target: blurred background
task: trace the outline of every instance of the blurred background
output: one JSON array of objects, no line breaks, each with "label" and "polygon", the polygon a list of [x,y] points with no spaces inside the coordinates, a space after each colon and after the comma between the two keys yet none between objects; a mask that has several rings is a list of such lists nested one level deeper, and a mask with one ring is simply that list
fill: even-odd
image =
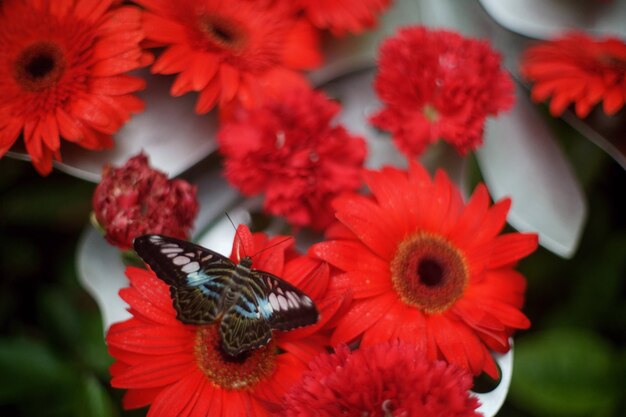
[{"label": "blurred background", "polygon": [[[121,391],[110,388],[108,368],[112,361],[104,343],[101,316],[96,304],[77,280],[75,257],[78,239],[88,223],[94,184],[56,171],[47,178],[39,177],[29,163],[4,158],[0,160],[0,330],[0,416],[145,416],[145,410],[125,411],[121,409]],[[626,416],[626,284],[626,172],[612,159],[558,120],[551,124],[575,170],[588,198],[589,216],[579,249],[571,260],[565,260],[541,248],[519,266],[528,278],[526,312],[533,324],[531,330],[516,335],[513,379],[508,399],[498,415],[504,417],[533,416]]]}]

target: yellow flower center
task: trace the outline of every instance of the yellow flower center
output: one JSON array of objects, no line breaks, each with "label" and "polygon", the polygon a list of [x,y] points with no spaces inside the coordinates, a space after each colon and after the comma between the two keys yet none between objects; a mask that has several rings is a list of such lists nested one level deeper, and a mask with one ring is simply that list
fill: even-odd
[{"label": "yellow flower center", "polygon": [[222,348],[218,323],[198,327],[196,335],[195,354],[198,366],[209,379],[213,383],[220,388],[241,390],[251,388],[259,382],[272,375],[275,369],[275,344],[273,340],[267,345],[249,352],[244,353],[236,357],[229,356]]},{"label": "yellow flower center", "polygon": [[441,313],[447,309],[462,296],[469,279],[469,271],[466,260],[461,252],[447,240],[441,236],[425,232],[421,232],[408,237],[399,245],[391,264],[391,275],[394,288],[405,303],[416,307],[429,314]]},{"label": "yellow flower center", "polygon": [[20,86],[26,91],[35,92],[43,90],[55,85],[63,74],[66,66],[66,62],[63,52],[59,46],[54,43],[46,41],[42,41],[34,43],[23,49],[16,59],[13,69],[13,76]]}]

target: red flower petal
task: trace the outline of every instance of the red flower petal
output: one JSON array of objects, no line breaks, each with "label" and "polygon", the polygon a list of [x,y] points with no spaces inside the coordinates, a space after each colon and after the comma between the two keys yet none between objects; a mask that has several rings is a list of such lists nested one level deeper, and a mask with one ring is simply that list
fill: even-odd
[{"label": "red flower petal", "polygon": [[626,72],[623,66],[626,54],[626,43],[617,38],[595,39],[583,32],[571,32],[559,38],[534,45],[525,51],[522,58],[521,71],[525,78],[533,82],[532,97],[534,101],[545,101],[551,97],[550,108],[551,115],[558,116],[572,103],[576,103],[576,115],[584,118],[599,100],[604,99],[603,111],[610,116],[623,107],[626,94],[626,86],[623,82]]},{"label": "red flower petal", "polygon": [[150,388],[168,385],[180,380],[195,369],[197,369],[193,355],[189,354],[163,355],[150,361],[144,361],[131,366],[123,372],[114,376],[111,381],[111,385],[115,387],[142,388]]},{"label": "red flower petal", "polygon": [[500,235],[494,239],[494,248],[488,266],[493,269],[513,264],[522,258],[527,256],[536,250],[538,245],[538,237],[536,234],[510,233],[511,234]]},{"label": "red flower petal", "polygon": [[369,299],[354,301],[350,310],[340,320],[336,329],[331,339],[331,344],[346,343],[351,341],[377,322],[397,301],[396,294],[384,294],[378,297]]},{"label": "red flower petal", "polygon": [[203,392],[202,387],[205,382],[205,377],[201,372],[195,371],[187,375],[175,383],[163,390],[153,401],[149,411],[148,416],[153,417],[166,417],[177,416],[184,417],[189,415],[189,411],[195,408],[199,395]]}]

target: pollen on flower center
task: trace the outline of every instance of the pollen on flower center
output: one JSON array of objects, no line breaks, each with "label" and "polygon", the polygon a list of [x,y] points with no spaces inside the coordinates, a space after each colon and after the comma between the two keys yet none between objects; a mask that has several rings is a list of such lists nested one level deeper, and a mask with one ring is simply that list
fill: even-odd
[{"label": "pollen on flower center", "polygon": [[275,345],[273,340],[267,345],[248,353],[235,357],[227,356],[221,347],[221,341],[217,323],[199,327],[196,335],[195,354],[198,366],[203,372],[216,386],[226,389],[235,389],[239,390],[250,388],[271,375],[275,369]]},{"label": "pollen on flower center", "polygon": [[434,122],[435,121],[439,118],[439,114],[436,108],[431,104],[425,104],[423,108],[423,114],[426,119],[430,122]]},{"label": "pollen on flower center", "polygon": [[50,87],[56,84],[64,72],[66,65],[65,57],[60,47],[54,43],[46,41],[34,43],[23,49],[14,63],[13,74],[15,79],[24,90],[33,92],[42,90]]},{"label": "pollen on flower center", "polygon": [[469,279],[469,270],[463,254],[442,236],[422,232],[408,237],[399,245],[391,264],[391,271],[393,286],[403,301],[418,308],[430,314],[443,312],[453,304],[463,293]]},{"label": "pollen on flower center", "polygon": [[236,22],[222,18],[223,17],[212,15],[203,15],[200,19],[200,29],[211,43],[216,47],[238,50],[244,48],[247,43],[247,37],[244,28]]}]

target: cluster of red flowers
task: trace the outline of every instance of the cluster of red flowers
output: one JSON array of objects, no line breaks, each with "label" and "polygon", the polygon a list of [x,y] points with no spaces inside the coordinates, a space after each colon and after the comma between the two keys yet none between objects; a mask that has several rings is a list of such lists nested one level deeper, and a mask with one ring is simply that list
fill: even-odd
[{"label": "cluster of red flowers", "polygon": [[524,77],[533,83],[531,96],[534,101],[541,102],[550,99],[550,113],[554,116],[559,116],[571,103],[575,104],[575,111],[578,117],[586,117],[594,106],[602,100],[603,110],[608,115],[613,115],[623,107],[626,100],[626,43],[619,38],[611,37],[599,40],[580,32],[573,32],[556,39],[540,43],[526,50],[522,58],[521,71]]},{"label": "cluster of red flowers", "polygon": [[429,30],[423,27],[412,27],[399,30],[398,34],[384,42],[380,50],[379,71],[374,83],[377,94],[385,107],[371,118],[372,123],[381,129],[391,132],[398,148],[409,157],[419,156],[428,145],[442,139],[454,146],[460,154],[464,154],[481,145],[484,125],[486,117],[507,109],[513,104],[513,84],[507,73],[502,69],[499,54],[492,50],[488,42],[465,38],[456,33],[442,30]]},{"label": "cluster of red flowers", "polygon": [[327,99],[324,93],[307,90],[294,90],[279,100],[273,100],[261,108],[236,114],[231,121],[224,124],[218,135],[220,151],[225,157],[225,175],[231,184],[248,196],[265,193],[265,210],[271,214],[282,215],[293,225],[324,229],[335,218],[330,204],[331,200],[342,192],[354,191],[361,185],[360,172],[365,158],[366,148],[364,139],[350,135],[342,126],[332,126],[331,122],[340,109],[339,104]]},{"label": "cluster of red flowers", "polygon": [[169,180],[164,173],[151,168],[145,155],[141,154],[130,159],[124,166],[117,168],[106,166],[103,171],[102,179],[94,191],[93,200],[94,214],[99,226],[104,230],[107,241],[123,250],[129,250],[135,237],[148,233],[160,233],[184,239],[188,237],[198,210],[198,204],[196,198],[196,187],[181,179]]},{"label": "cluster of red flowers", "polygon": [[238,261],[236,254],[243,253],[254,254],[254,267],[278,276],[307,292],[317,305],[323,320],[317,325],[288,333],[276,333],[270,343],[242,358],[233,359],[226,356],[221,348],[217,326],[212,324],[197,326],[185,325],[177,320],[168,286],[157,278],[153,272],[130,267],[126,271],[132,287],[120,291],[122,298],[129,303],[134,317],[111,327],[107,336],[109,351],[117,360],[111,369],[113,387],[129,389],[124,398],[125,408],[136,408],[152,404],[149,415],[167,417],[187,415],[198,416],[265,417],[271,414],[267,405],[279,403],[285,391],[297,381],[311,359],[323,351],[328,342],[321,329],[334,315],[341,302],[327,301],[329,274],[328,265],[306,256],[297,255],[292,248],[293,241],[280,236],[269,239],[263,234],[252,235],[246,227],[239,226],[231,257],[234,261]]},{"label": "cluster of red flowers", "polygon": [[151,68],[153,72],[163,74],[178,74],[171,90],[172,95],[180,95],[190,91],[200,92],[195,112],[206,113],[217,105],[221,108],[236,106],[248,108],[257,107],[269,98],[275,98],[295,89],[308,88],[308,83],[299,71],[315,68],[321,64],[318,29],[328,29],[337,36],[347,32],[358,33],[375,25],[377,15],[389,5],[390,0],[369,0],[365,1],[343,0],[322,1],[314,0],[287,1],[209,0],[182,0],[174,3],[166,0],[135,0],[146,9],[145,18],[146,37],[151,46],[165,47],[165,51]]},{"label": "cluster of red flowers", "polygon": [[[363,173],[372,196],[348,193],[334,201],[338,223],[327,230],[331,240],[314,245],[307,256],[298,255],[282,237],[267,238],[264,234],[251,235],[246,227],[239,227],[230,259],[238,262],[237,253],[254,254],[252,268],[277,275],[308,293],[317,305],[322,319],[317,325],[289,332],[275,332],[272,342],[237,361],[224,356],[215,324],[193,326],[178,322],[167,287],[153,272],[130,268],[126,271],[132,286],[121,293],[134,317],[111,328],[107,337],[110,353],[118,360],[111,368],[113,386],[129,389],[123,402],[128,409],[151,404],[150,416],[205,415],[237,417],[363,415],[381,416],[425,415],[476,416],[477,400],[470,396],[471,376],[484,372],[497,379],[498,371],[490,351],[507,352],[513,331],[529,327],[529,321],[520,311],[524,298],[525,278],[513,269],[516,262],[536,249],[537,235],[514,233],[500,235],[511,202],[504,200],[490,207],[487,189],[480,184],[466,205],[460,192],[440,170],[433,180],[422,166],[412,163],[407,171],[391,168]],[[337,347],[333,355],[314,358],[328,348],[345,342],[360,348],[352,354],[346,346]]]},{"label": "cluster of red flowers", "polygon": [[151,67],[153,74],[178,74],[170,92],[176,96],[191,91],[199,92],[196,113],[205,113],[217,106],[226,109],[242,106],[246,108],[256,107],[266,100],[297,88],[310,88],[301,71],[318,67],[322,63],[318,29],[328,29],[336,34],[357,33],[373,26],[377,17],[389,4],[389,0],[292,1],[206,0],[134,0],[140,7],[117,0],[94,1],[90,0],[7,0],[0,3],[0,113],[0,157],[4,155],[21,136],[35,168],[44,176],[51,172],[53,159],[60,160],[61,138],[89,149],[98,150],[114,146],[112,137],[131,116],[143,110],[143,103],[133,94],[144,87],[144,80],[126,74],[152,62],[152,56],[141,47],[162,47],[163,51]]}]

